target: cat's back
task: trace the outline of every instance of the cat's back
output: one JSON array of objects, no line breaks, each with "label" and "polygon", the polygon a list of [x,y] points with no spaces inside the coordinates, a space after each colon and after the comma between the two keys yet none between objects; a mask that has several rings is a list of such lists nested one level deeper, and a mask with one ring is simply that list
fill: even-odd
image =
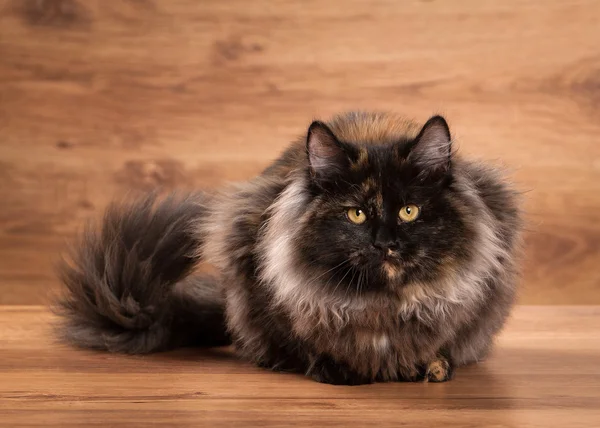
[{"label": "cat's back", "polygon": [[481,205],[490,215],[481,212],[478,216],[481,222],[486,217],[488,226],[495,230],[495,234],[510,253],[520,248],[521,231],[523,224],[521,208],[521,194],[507,177],[507,173],[500,168],[485,163],[463,159],[457,156],[454,162],[455,189],[463,194],[469,194],[481,203]]},{"label": "cat's back", "polygon": [[460,179],[467,181],[497,220],[504,222],[515,222],[515,227],[518,226],[516,222],[520,221],[520,214],[519,205],[520,194],[508,178],[506,172],[497,167],[480,162],[463,160],[462,159],[455,162],[456,174]]}]

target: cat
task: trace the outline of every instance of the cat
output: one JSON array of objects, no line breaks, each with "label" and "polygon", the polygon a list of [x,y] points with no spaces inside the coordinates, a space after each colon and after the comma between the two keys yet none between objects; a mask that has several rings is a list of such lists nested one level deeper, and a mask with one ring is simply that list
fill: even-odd
[{"label": "cat", "polygon": [[[99,232],[89,227],[59,270],[65,287],[57,306],[61,321],[59,335],[74,345],[125,353],[145,353],[187,345],[217,346],[232,343],[240,357],[269,369],[302,373],[318,381],[331,384],[354,385],[390,381],[446,381],[452,379],[455,368],[484,358],[507,317],[515,299],[520,249],[521,214],[518,194],[494,168],[466,160],[453,150],[450,130],[444,117],[434,116],[421,126],[390,113],[342,113],[327,123],[317,121],[274,162],[256,178],[213,193],[197,192],[159,197],[154,194],[112,206],[107,211]],[[215,266],[218,276],[192,273],[199,261]]]}]

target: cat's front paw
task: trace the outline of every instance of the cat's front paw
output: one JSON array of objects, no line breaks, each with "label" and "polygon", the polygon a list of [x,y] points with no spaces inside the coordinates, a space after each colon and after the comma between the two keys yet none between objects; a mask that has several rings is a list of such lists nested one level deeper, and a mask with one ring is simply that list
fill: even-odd
[{"label": "cat's front paw", "polygon": [[322,355],[317,357],[308,372],[307,375],[311,377],[318,382],[335,385],[360,385],[372,383],[373,380],[365,376],[359,374],[353,371],[345,364],[334,361],[331,357]]},{"label": "cat's front paw", "polygon": [[453,376],[454,372],[452,365],[445,357],[439,356],[432,361],[427,364],[425,368],[425,381],[434,382],[445,382],[451,380]]}]

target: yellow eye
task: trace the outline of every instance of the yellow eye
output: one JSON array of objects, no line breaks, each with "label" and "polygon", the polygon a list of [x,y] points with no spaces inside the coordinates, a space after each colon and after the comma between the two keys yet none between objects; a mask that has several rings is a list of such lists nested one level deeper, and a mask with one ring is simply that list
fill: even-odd
[{"label": "yellow eye", "polygon": [[398,215],[401,220],[405,222],[412,222],[412,221],[416,220],[419,215],[420,211],[419,207],[413,204],[409,204],[404,206],[400,209],[400,210]]},{"label": "yellow eye", "polygon": [[352,208],[347,211],[347,216],[349,220],[353,223],[357,224],[361,224],[365,222],[367,218],[366,215],[361,209],[357,208]]}]

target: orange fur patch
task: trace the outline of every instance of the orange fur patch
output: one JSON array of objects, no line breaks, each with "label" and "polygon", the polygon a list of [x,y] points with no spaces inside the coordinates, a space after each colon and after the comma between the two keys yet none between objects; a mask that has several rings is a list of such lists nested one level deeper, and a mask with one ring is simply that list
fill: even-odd
[{"label": "orange fur patch", "polygon": [[368,164],[369,159],[368,157],[368,153],[366,149],[367,148],[361,148],[359,152],[358,158],[356,162],[352,164],[352,168],[355,170],[359,170],[366,167]]},{"label": "orange fur patch", "polygon": [[420,129],[419,125],[411,121],[400,116],[389,113],[352,113],[337,117],[328,124],[338,139],[352,143],[376,144],[397,141],[403,138],[415,138]]},{"label": "orange fur patch", "polygon": [[377,188],[377,184],[375,180],[373,178],[369,177],[362,183],[363,191],[366,193],[368,193],[372,191]]},{"label": "orange fur patch", "polygon": [[399,276],[401,272],[401,269],[400,269],[391,263],[387,262],[383,262],[383,269],[388,278],[393,279]]}]

